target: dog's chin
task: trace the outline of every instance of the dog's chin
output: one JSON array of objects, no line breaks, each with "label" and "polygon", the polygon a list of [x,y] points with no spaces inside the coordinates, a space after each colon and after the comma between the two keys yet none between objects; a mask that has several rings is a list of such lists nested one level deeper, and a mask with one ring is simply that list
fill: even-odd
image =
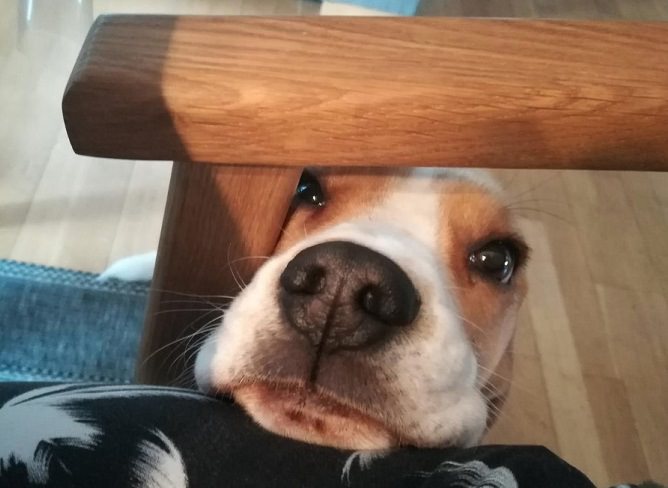
[{"label": "dog's chin", "polygon": [[309,443],[350,450],[380,450],[398,446],[399,442],[396,435],[380,421],[357,409],[343,403],[327,393],[309,390],[297,385],[254,382],[230,388],[232,395],[256,422],[266,429],[276,434]]}]

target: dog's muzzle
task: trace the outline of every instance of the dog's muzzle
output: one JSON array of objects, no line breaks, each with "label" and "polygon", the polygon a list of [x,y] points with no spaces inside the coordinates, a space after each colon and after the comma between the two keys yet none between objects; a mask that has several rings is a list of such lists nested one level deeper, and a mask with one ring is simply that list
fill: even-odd
[{"label": "dog's muzzle", "polygon": [[328,351],[363,348],[380,342],[414,321],[420,308],[419,296],[410,278],[393,260],[371,249],[351,242],[333,241],[319,244],[303,250],[290,261],[280,277],[279,302],[287,323],[305,336],[314,347]]}]

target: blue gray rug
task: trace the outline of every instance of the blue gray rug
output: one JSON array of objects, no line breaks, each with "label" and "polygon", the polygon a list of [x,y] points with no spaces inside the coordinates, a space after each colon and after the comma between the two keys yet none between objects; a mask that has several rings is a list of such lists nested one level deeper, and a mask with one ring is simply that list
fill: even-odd
[{"label": "blue gray rug", "polygon": [[59,380],[76,381],[131,382],[133,375],[149,287],[148,283],[101,282],[96,280],[95,274],[22,263],[0,259],[0,380],[7,381]]}]

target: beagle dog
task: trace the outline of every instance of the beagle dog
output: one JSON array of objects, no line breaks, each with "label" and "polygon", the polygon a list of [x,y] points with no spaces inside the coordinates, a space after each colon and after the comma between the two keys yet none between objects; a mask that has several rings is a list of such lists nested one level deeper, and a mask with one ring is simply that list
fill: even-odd
[{"label": "beagle dog", "polygon": [[232,396],[256,422],[274,433],[311,443],[355,450],[380,450],[400,446],[470,446],[479,442],[507,394],[511,362],[510,348],[518,310],[527,289],[523,269],[529,252],[495,182],[484,171],[453,169],[347,169],[305,170],[297,188],[292,207],[274,255],[263,264],[247,287],[232,301],[218,327],[209,336],[196,356],[195,377],[201,391]]},{"label": "beagle dog", "polygon": [[[346,169],[307,170],[303,173],[275,253],[262,265],[252,280],[231,303],[219,325],[209,335],[195,357],[195,379],[202,392],[233,397],[255,421],[272,432],[307,442],[354,450],[382,450],[404,445],[426,447],[476,445],[497,414],[508,391],[512,365],[511,346],[518,309],[526,293],[525,264],[529,253],[497,184],[485,171],[470,169]],[[150,279],[155,260],[155,252],[116,262],[101,278]]]}]

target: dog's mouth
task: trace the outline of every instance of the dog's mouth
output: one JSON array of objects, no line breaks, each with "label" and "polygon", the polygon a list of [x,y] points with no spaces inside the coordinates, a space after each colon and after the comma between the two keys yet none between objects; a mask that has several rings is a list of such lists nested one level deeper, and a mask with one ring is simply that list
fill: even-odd
[{"label": "dog's mouth", "polygon": [[358,408],[348,405],[330,393],[323,391],[317,386],[304,386],[293,383],[283,383],[252,381],[225,388],[257,423],[268,430],[277,434],[309,443],[351,450],[385,449],[399,445],[399,437],[381,421]]}]

